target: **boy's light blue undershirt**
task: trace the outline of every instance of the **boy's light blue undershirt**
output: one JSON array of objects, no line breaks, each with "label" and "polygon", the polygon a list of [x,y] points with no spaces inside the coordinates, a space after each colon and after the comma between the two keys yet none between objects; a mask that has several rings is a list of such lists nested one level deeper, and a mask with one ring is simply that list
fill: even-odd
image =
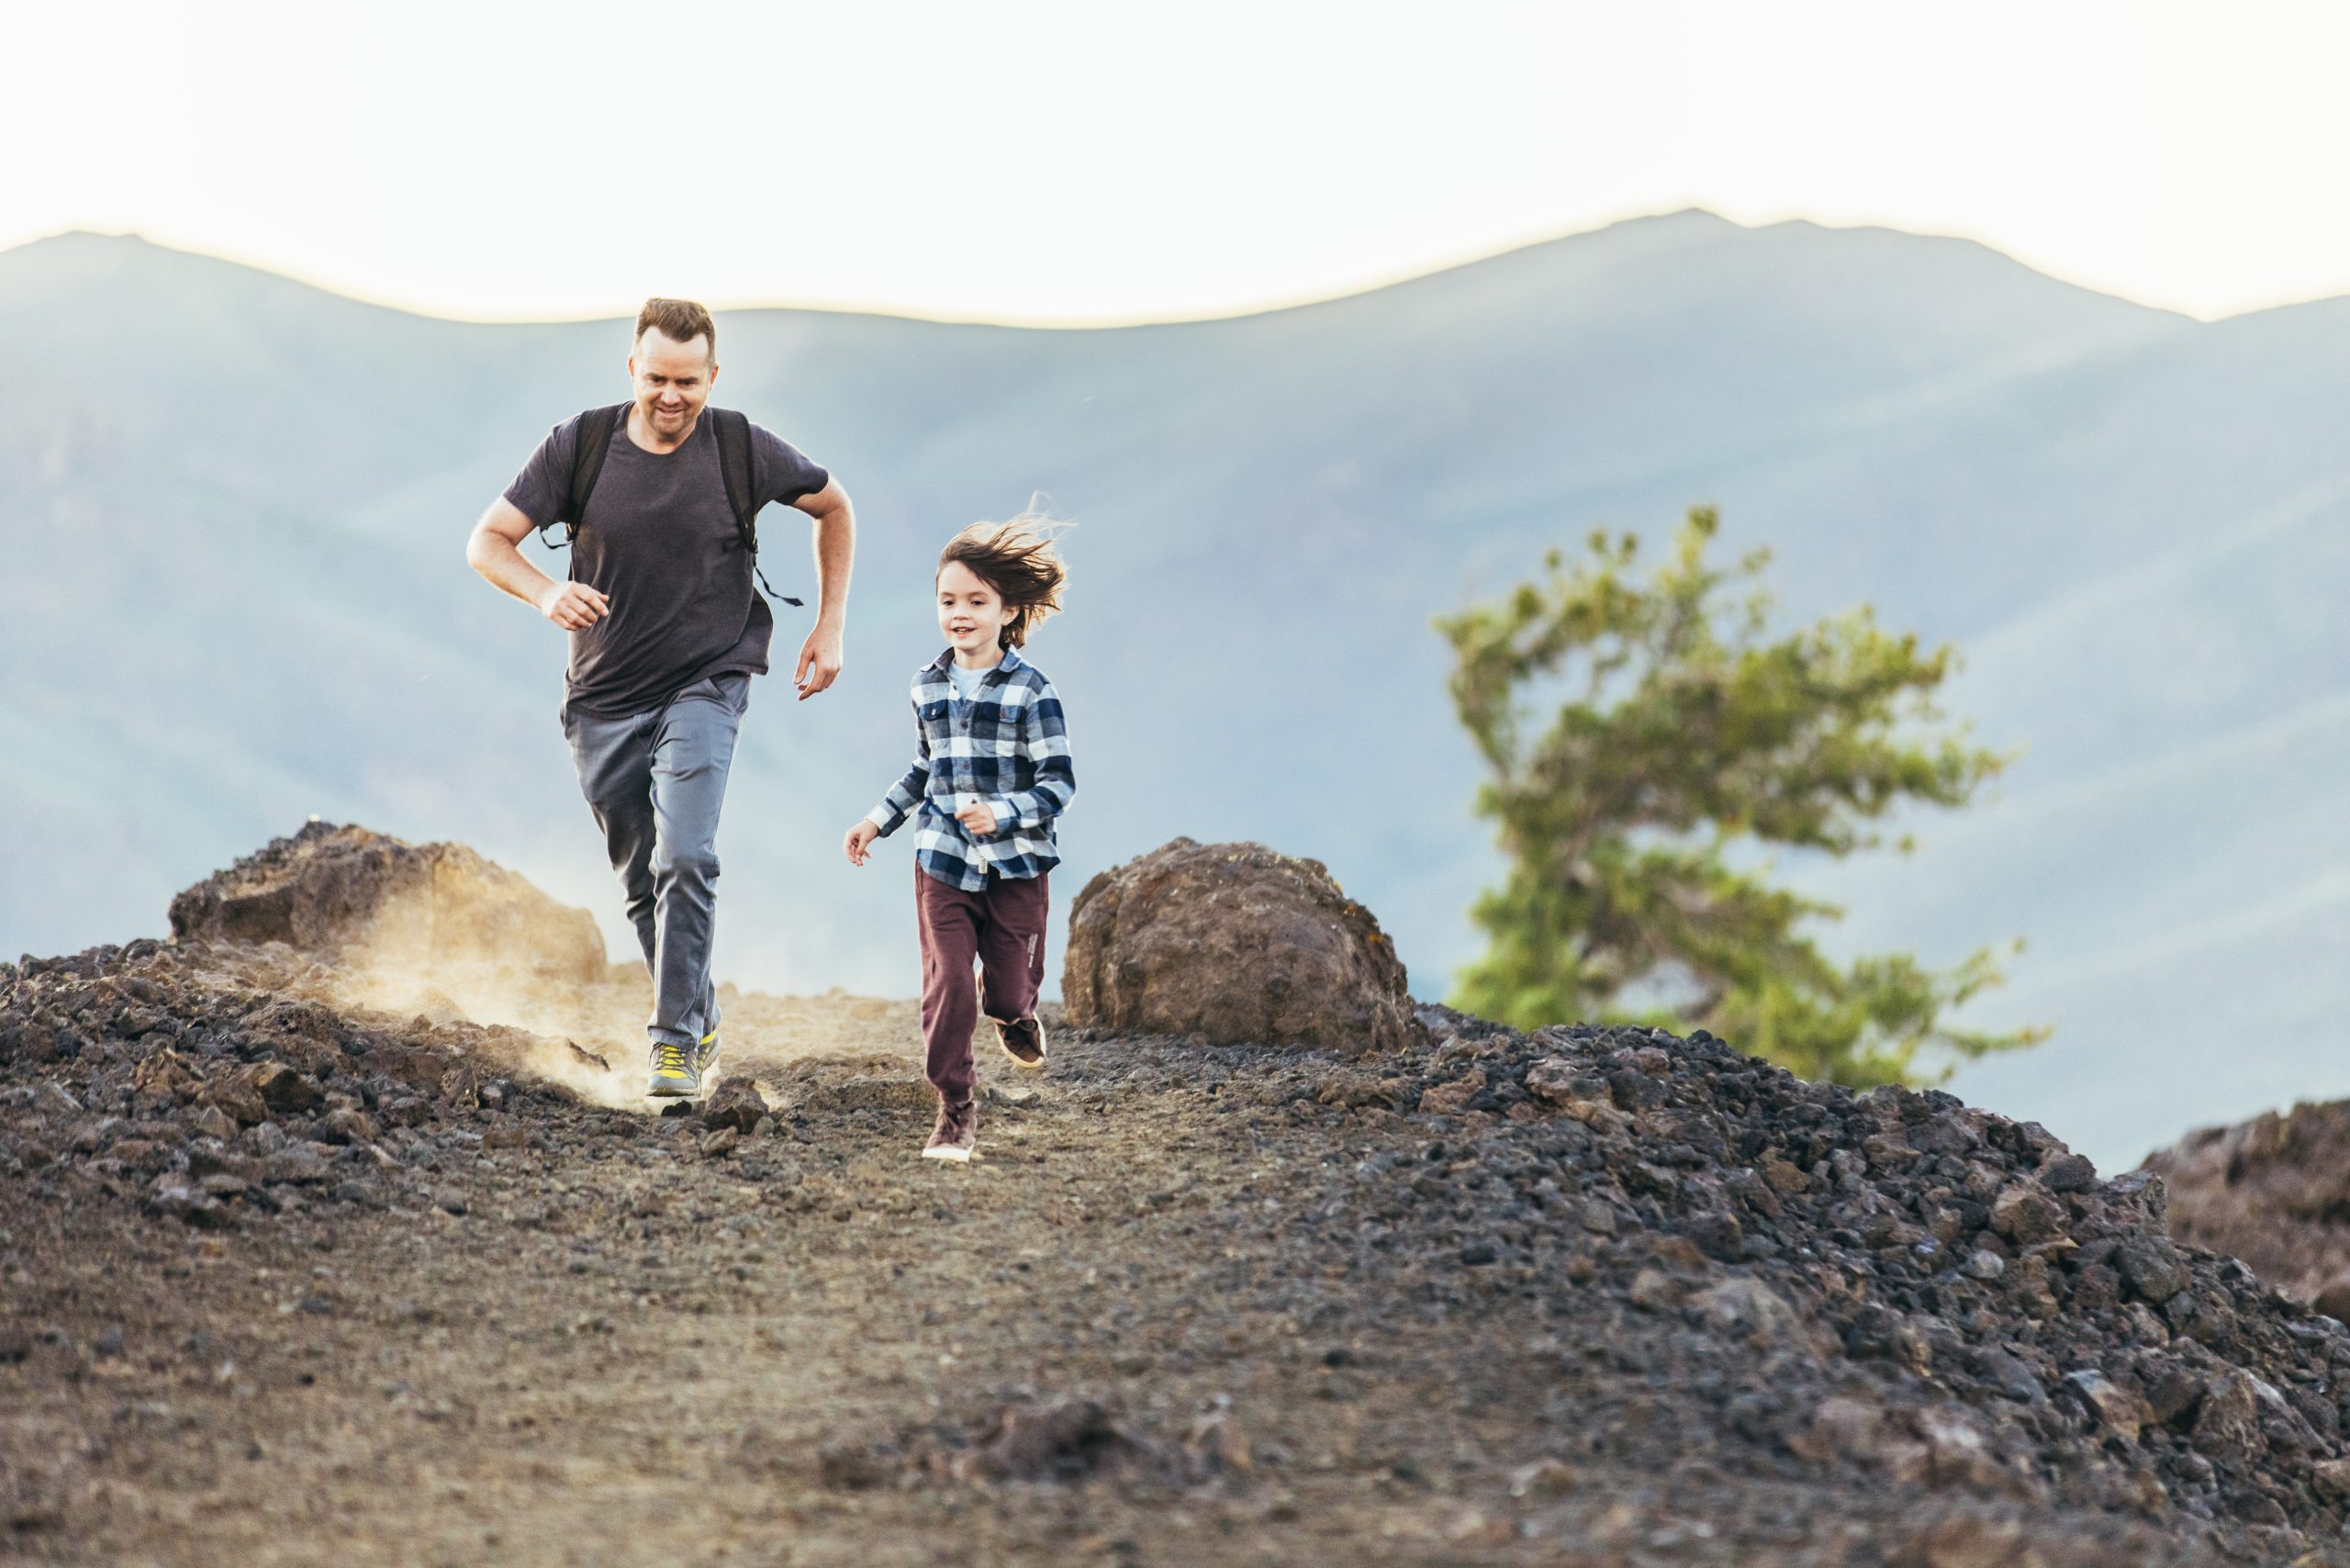
[{"label": "boy's light blue undershirt", "polygon": [[974,700],[981,681],[1001,664],[1001,658],[993,665],[979,669],[967,669],[950,657],[946,670],[959,698],[967,701]]}]

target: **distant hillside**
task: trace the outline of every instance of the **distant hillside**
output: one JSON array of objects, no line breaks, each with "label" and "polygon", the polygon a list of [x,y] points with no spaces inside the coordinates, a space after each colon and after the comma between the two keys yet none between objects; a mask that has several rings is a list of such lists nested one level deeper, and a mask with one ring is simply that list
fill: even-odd
[{"label": "distant hillside", "polygon": [[[1751,230],[1696,211],[1616,226],[1337,302],[1219,322],[1107,330],[1024,330],[781,309],[724,317],[719,392],[836,469],[863,519],[848,671],[834,694],[797,706],[780,681],[759,687],[728,814],[722,968],[760,987],[907,992],[914,982],[902,846],[852,871],[834,846],[906,756],[905,675],[934,651],[926,573],[946,532],[1044,495],[1074,519],[1072,609],[1033,650],[1068,694],[1080,767],[1061,907],[1092,870],[1174,836],[1256,838],[1324,858],[1395,935],[1425,995],[1474,946],[1461,913],[1493,862],[1467,805],[1477,770],[1449,716],[1431,615],[1505,586],[1598,523],[1661,532],[1694,499],[1720,504],[1731,543],[1771,543],[1795,613],[1872,599],[1887,618],[1970,651],[1953,703],[1995,744],[2031,746],[1998,802],[1963,820],[1920,822],[1927,846],[1910,867],[1798,868],[1854,912],[1840,941],[1949,959],[1979,941],[2025,932],[2033,946],[1983,1020],[2054,1023],[2054,1045],[1968,1071],[1967,1097],[2043,1120],[2109,1164],[2199,1123],[2350,1088],[2340,978],[2350,951],[2350,650],[2338,629],[2350,592],[2350,301],[2199,324],[2056,283],[1974,243],[1794,223]],[[161,926],[168,891],[314,812],[420,838],[459,837],[620,924],[555,725],[561,636],[475,579],[459,558],[464,531],[553,421],[624,393],[625,324],[486,327],[419,319],[136,241],[71,235],[0,253],[0,327],[31,370],[0,386],[1,624],[0,948],[59,951]],[[795,518],[769,513],[770,561],[806,583]],[[781,654],[806,622],[785,610]]]}]

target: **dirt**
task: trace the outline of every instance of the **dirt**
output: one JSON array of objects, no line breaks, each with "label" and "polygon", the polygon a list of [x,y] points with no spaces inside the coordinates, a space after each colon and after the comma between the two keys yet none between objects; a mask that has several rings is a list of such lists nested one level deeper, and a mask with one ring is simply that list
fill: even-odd
[{"label": "dirt", "polygon": [[[420,978],[344,973],[284,947],[141,943],[0,971],[0,1560],[61,1563],[1580,1563],[2124,1564],[2339,1560],[2337,1376],[2350,1337],[2193,1249],[2159,1249],[2159,1187],[2098,1182],[2047,1136],[1929,1097],[1807,1086],[1708,1040],[1594,1030],[1519,1035],[1427,1008],[1427,1047],[1371,1057],[1060,1031],[1041,1076],[987,1061],[979,1161],[961,1169],[916,1159],[929,1119],[912,1003],[725,993],[725,1073],[749,1078],[770,1114],[655,1115],[632,1092],[643,988],[622,980],[509,1002],[531,1030],[479,1024]],[[1921,1245],[1946,1211],[1971,1228],[1945,1257]],[[2104,1260],[2073,1271],[2058,1238]]]}]

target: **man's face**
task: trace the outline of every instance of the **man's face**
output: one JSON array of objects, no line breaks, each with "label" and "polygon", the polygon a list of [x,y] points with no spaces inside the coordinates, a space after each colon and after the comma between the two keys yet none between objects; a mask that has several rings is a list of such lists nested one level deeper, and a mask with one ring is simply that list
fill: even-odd
[{"label": "man's face", "polygon": [[667,338],[658,327],[647,327],[628,363],[639,414],[653,432],[665,441],[681,438],[688,431],[706,402],[718,369],[711,352],[711,339],[699,334],[683,344]]}]

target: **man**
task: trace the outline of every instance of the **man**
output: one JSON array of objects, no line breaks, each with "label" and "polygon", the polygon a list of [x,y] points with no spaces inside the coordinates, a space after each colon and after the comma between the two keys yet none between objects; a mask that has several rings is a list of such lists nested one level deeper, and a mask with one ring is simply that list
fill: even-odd
[{"label": "man", "polygon": [[[634,398],[622,410],[596,410],[559,424],[471,532],[466,559],[485,578],[571,633],[563,726],[655,982],[648,1094],[695,1095],[718,1055],[718,1013],[709,969],[719,862],[713,842],[751,676],[766,673],[774,614],[755,588],[755,554],[741,519],[772,500],[811,516],[818,577],[816,622],[800,649],[793,678],[801,700],[829,688],[839,674],[855,530],[851,503],[837,481],[780,438],[753,424],[735,485],[749,484],[748,514],[731,501],[726,459],[742,455],[720,438],[718,412],[702,417],[719,369],[711,315],[692,301],[652,298],[640,312],[629,369]],[[519,552],[524,535],[561,520],[576,524],[568,581],[553,582]],[[601,467],[579,464],[584,442],[604,442]],[[586,504],[574,510],[575,489],[586,486]]]}]

